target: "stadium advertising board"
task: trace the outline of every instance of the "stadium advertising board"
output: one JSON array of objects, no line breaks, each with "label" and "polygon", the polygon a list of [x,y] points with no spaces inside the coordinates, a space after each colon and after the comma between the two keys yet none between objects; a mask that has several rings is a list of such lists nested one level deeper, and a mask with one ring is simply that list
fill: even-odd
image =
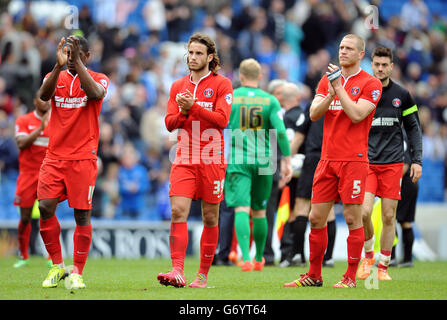
[{"label": "stadium advertising board", "polygon": [[[97,221],[93,221],[93,234],[89,257],[113,258],[124,259],[147,258],[170,258],[169,237],[170,227],[169,223],[155,223],[136,221],[123,221],[117,222]],[[0,256],[13,255],[17,253],[17,227],[15,221],[6,221],[1,224],[0,233]],[[75,227],[74,222],[66,221],[61,221],[61,244],[63,256],[68,258],[72,258],[73,248],[73,236]],[[187,255],[193,255],[198,253],[195,243],[197,238],[196,232],[200,235],[201,229],[194,223],[188,223],[189,231],[189,244],[187,250]],[[31,244],[31,253],[45,255],[46,253],[43,243],[39,234],[37,232]]]}]

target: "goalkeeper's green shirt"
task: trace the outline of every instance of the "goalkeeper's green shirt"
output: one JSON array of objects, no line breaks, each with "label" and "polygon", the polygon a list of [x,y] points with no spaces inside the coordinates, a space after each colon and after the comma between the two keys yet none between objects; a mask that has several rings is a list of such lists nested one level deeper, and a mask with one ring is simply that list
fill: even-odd
[{"label": "goalkeeper's green shirt", "polygon": [[230,118],[229,125],[231,136],[231,147],[228,159],[228,165],[250,164],[265,165],[277,160],[272,158],[276,155],[277,145],[279,145],[282,155],[286,156],[290,156],[290,148],[286,133],[285,125],[282,119],[283,112],[278,100],[273,96],[259,88],[247,87],[241,87],[233,91],[233,101]]}]

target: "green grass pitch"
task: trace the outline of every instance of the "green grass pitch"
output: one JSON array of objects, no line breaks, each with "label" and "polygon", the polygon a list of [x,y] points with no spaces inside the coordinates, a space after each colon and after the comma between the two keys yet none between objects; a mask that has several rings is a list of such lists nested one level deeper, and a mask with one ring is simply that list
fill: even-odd
[{"label": "green grass pitch", "polygon": [[[390,274],[394,280],[389,282],[380,282],[374,287],[374,282],[368,287],[363,280],[357,280],[357,289],[335,289],[331,286],[340,280],[346,268],[346,261],[335,261],[335,268],[323,268],[323,288],[283,288],[282,284],[296,279],[300,273],[306,272],[308,268],[296,267],[282,268],[276,267],[265,267],[262,272],[241,272],[239,267],[231,266],[211,266],[207,289],[188,288],[177,288],[161,286],[156,279],[158,273],[170,271],[170,261],[165,259],[118,260],[114,259],[89,259],[84,270],[84,279],[87,289],[72,291],[65,288],[64,281],[60,281],[58,288],[48,289],[41,288],[41,284],[48,271],[43,257],[32,257],[26,267],[17,270],[12,267],[16,257],[0,258],[0,300],[254,300],[408,300],[447,300],[447,262],[425,262],[415,261],[415,268],[390,268]],[[198,258],[187,258],[185,262],[185,274],[188,284],[193,280],[198,269],[199,262]],[[66,259],[66,265],[72,264],[72,260]]]}]

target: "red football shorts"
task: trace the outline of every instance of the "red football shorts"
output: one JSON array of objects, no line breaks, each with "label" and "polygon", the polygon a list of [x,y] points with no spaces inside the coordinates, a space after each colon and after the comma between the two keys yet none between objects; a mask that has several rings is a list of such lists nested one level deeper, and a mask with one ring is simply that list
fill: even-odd
[{"label": "red football shorts", "polygon": [[38,200],[47,199],[52,199],[59,198],[59,202],[68,198],[68,203],[71,208],[83,210],[90,210],[92,207],[92,199],[96,181],[97,171],[97,162],[95,159],[75,160],[58,160],[45,158],[40,169],[39,181],[37,190]]},{"label": "red football shorts", "polygon": [[14,201],[14,205],[18,206],[22,208],[29,208],[33,207],[34,203],[37,198],[37,191],[39,172],[20,172],[17,179],[16,193]]},{"label": "red football shorts", "polygon": [[171,168],[170,181],[169,196],[178,196],[187,197],[196,200],[201,199],[206,202],[211,203],[220,203],[223,199],[224,184],[226,169],[226,164],[172,164]]},{"label": "red football shorts", "polygon": [[379,197],[400,200],[401,198],[401,187],[403,168],[403,163],[395,163],[391,164],[370,164],[369,167],[366,185],[366,191],[374,194]]},{"label": "red football shorts", "polygon": [[316,169],[313,182],[312,191],[312,203],[320,203],[333,201],[337,202],[340,201],[345,204],[362,204],[364,199],[365,187],[368,170],[368,162],[350,161],[336,161],[320,160]]}]

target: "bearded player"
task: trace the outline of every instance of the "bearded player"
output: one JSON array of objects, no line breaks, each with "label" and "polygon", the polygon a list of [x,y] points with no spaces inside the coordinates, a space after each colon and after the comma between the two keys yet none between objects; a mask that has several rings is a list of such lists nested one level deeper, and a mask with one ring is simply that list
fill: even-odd
[{"label": "bearded player", "polygon": [[167,273],[160,273],[157,278],[162,285],[178,287],[186,287],[186,279],[184,273],[184,264],[188,240],[187,220],[190,210],[192,200],[202,199],[202,218],[204,225],[200,242],[200,265],[195,279],[188,287],[206,288],[208,273],[213,260],[219,237],[218,221],[219,215],[219,205],[223,198],[223,192],[226,169],[224,150],[223,130],[228,124],[231,111],[233,90],[231,81],[217,73],[220,63],[215,43],[208,35],[197,33],[192,35],[188,42],[187,51],[187,64],[190,74],[174,82],[171,87],[165,120],[166,127],[170,131],[178,129],[177,155],[171,167],[170,178],[171,225],[170,236],[170,245],[172,265],[172,270]]}]

